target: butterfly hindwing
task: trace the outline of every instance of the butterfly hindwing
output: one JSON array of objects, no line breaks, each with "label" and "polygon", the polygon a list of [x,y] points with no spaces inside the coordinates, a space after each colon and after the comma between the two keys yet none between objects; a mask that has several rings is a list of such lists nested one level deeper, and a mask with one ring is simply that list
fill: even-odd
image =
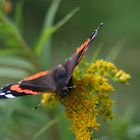
[{"label": "butterfly hindwing", "polygon": [[55,90],[55,84],[54,86],[53,81],[51,77],[51,71],[49,72],[44,72],[38,73],[32,76],[25,78],[21,81],[17,83],[13,84],[3,87],[0,91],[0,98],[12,98],[20,96],[31,95],[35,95],[41,93],[48,92],[46,91],[51,91]]},{"label": "butterfly hindwing", "polygon": [[55,91],[55,87],[56,88],[54,80],[52,74],[53,76],[53,70],[48,71],[42,72],[41,72],[29,77],[23,79],[20,84],[22,88],[26,88],[37,91],[38,92],[44,92],[51,91]]}]

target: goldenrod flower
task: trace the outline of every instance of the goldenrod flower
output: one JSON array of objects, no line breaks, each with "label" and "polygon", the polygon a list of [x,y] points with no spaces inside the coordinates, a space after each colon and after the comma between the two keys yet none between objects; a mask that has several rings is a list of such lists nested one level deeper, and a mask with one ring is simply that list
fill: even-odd
[{"label": "goldenrod flower", "polygon": [[[104,120],[108,119],[112,119],[113,116],[112,111],[112,100],[110,97],[110,92],[114,90],[112,86],[109,82],[108,78],[111,78],[112,80],[119,81],[125,83],[127,83],[131,76],[123,71],[118,69],[115,65],[109,62],[101,60],[97,60],[95,63],[87,64],[86,64],[84,70],[79,67],[76,68],[73,75],[73,82],[76,87],[76,88],[71,94],[64,98],[63,99],[62,101],[65,106],[65,110],[67,117],[71,120],[72,124],[72,131],[73,131],[75,135],[77,140],[89,140],[91,139],[92,131],[94,130],[98,130],[100,125],[100,124],[97,119],[97,118],[102,116]],[[43,97],[42,102],[43,104],[48,103],[48,99],[50,98],[50,95],[46,94]],[[53,98],[55,97],[53,93]]]},{"label": "goldenrod flower", "polygon": [[112,78],[114,80],[122,82],[127,83],[130,78],[131,80],[131,76],[123,71],[123,70],[118,69],[114,64],[106,61],[101,60],[97,60],[94,64],[93,62],[88,69],[88,73],[92,73],[96,75],[100,75],[104,77],[107,77],[105,76]]},{"label": "goldenrod flower", "polygon": [[56,103],[57,98],[56,97],[54,93],[44,93],[42,97],[41,104],[44,106],[48,106],[46,105],[50,106],[54,106]]}]

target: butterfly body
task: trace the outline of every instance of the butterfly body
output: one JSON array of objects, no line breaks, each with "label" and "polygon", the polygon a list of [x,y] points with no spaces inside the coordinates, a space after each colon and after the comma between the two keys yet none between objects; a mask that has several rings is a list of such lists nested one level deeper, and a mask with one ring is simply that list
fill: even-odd
[{"label": "butterfly body", "polygon": [[33,95],[41,93],[50,92],[56,93],[60,98],[62,98],[66,96],[71,93],[71,92],[75,87],[72,82],[72,76],[74,68],[78,65],[82,57],[88,48],[90,43],[92,42],[97,34],[97,33],[101,26],[101,23],[100,25],[92,34],[78,49],[74,55],[67,60],[64,64],[60,64],[58,65],[54,68],[48,71],[40,72],[36,74],[26,78],[14,84],[8,85],[0,89],[0,98],[12,98],[20,96],[29,95]]}]

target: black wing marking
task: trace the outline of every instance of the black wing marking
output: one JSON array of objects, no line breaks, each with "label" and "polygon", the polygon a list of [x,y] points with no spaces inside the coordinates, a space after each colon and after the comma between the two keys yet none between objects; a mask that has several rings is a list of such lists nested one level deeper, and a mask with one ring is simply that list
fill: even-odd
[{"label": "black wing marking", "polygon": [[[0,99],[4,99],[5,97],[5,99],[10,98],[14,98],[20,96],[24,96],[24,94],[22,93],[20,93],[16,91],[14,91],[10,89],[12,85],[13,86],[15,84],[11,84],[9,85],[8,85],[0,89]],[[26,94],[29,95],[31,94]]]}]

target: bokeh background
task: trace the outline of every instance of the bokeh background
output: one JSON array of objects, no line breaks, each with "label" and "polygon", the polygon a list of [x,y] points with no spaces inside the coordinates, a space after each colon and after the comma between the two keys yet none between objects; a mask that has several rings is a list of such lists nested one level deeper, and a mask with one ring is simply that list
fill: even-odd
[{"label": "bokeh background", "polygon": [[[139,71],[140,67],[139,59],[140,61],[140,7],[139,9],[140,1],[136,0],[120,0],[114,1],[110,0],[106,1],[96,0],[88,0],[84,1],[78,0],[61,0],[55,16],[53,21],[53,25],[57,24],[66,15],[75,8],[79,7],[80,9],[72,18],[54,33],[50,36],[49,40],[50,50],[46,57],[48,63],[45,68],[38,68],[38,70],[45,69],[49,69],[60,63],[63,63],[65,59],[72,55],[76,49],[99,24],[101,22],[105,23],[93,44],[94,48],[87,52],[87,55],[90,60],[94,54],[94,50],[101,45],[101,49],[98,58],[103,59],[110,59],[119,67],[131,74],[132,78],[129,85],[125,85],[115,84],[116,90],[112,95],[114,102],[113,108],[114,112],[114,118],[112,121],[102,122],[101,131],[96,134],[96,138],[103,140],[109,139],[116,140],[136,140],[140,139],[140,93],[139,89],[140,75]],[[41,108],[36,111],[32,111],[32,108],[38,104],[41,98],[40,96],[36,97],[28,97],[11,100],[0,100],[0,140],[7,140],[37,139],[46,140],[72,140],[74,137],[70,129],[70,124],[64,114],[63,108],[61,105],[54,109]],[[12,5],[10,12],[6,13],[8,19],[14,23],[14,16],[19,15],[15,19],[19,20],[19,25],[23,37],[32,48],[35,47],[43,26],[47,11],[48,11],[53,0],[44,0],[37,1],[33,0],[26,0],[22,1],[16,0],[11,0]],[[14,82],[19,80],[33,71],[24,72],[20,71],[14,73],[14,68],[18,70],[18,62],[20,69],[25,69],[28,64],[22,63],[18,61],[20,54],[16,55],[2,51],[11,43],[5,43],[12,36],[8,35],[9,32],[4,27],[0,27],[0,45],[1,49],[0,58],[0,85],[2,86],[7,83]],[[54,0],[55,1],[59,2],[60,0]],[[12,53],[12,46],[10,50]],[[21,47],[19,51],[22,51]],[[15,13],[15,8],[17,12]],[[2,21],[0,17],[0,22]]]}]

